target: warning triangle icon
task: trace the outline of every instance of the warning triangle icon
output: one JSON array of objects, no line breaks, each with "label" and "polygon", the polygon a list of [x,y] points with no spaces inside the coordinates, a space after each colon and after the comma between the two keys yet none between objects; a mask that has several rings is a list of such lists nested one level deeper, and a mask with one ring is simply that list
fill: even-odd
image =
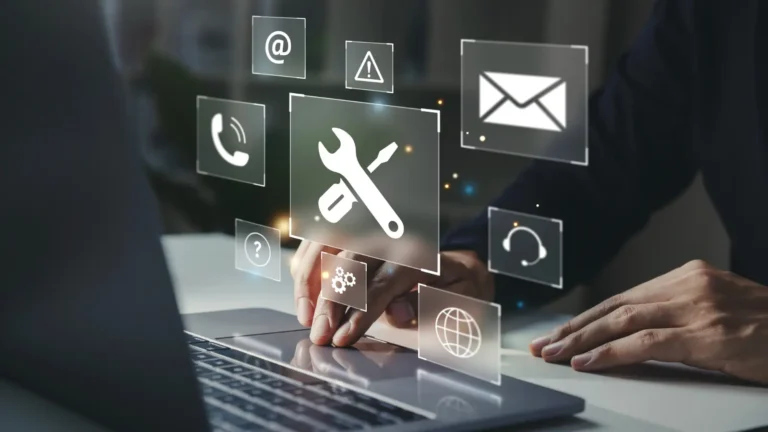
[{"label": "warning triangle icon", "polygon": [[368,51],[365,56],[353,80],[362,82],[383,83],[384,80],[379,68],[370,50]]}]

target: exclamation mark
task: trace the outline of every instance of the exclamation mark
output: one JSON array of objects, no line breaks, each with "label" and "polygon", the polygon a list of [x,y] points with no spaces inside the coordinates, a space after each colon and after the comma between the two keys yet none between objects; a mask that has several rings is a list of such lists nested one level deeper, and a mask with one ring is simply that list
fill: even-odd
[{"label": "exclamation mark", "polygon": [[372,77],[371,76],[370,69],[371,71],[371,61],[369,60],[368,59],[367,64],[368,78]]}]

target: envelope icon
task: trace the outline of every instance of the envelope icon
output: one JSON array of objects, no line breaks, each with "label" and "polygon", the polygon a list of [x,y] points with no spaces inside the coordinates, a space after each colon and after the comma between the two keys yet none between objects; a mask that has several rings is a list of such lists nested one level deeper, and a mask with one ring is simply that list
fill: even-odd
[{"label": "envelope icon", "polygon": [[479,97],[480,119],[485,123],[552,131],[563,131],[566,126],[566,83],[562,78],[543,76],[493,72],[484,72],[479,75]]}]

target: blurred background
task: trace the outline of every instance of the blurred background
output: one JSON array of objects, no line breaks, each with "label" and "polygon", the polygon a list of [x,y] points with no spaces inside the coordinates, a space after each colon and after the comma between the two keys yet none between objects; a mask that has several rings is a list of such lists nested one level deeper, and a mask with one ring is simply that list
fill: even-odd
[{"label": "blurred background", "polygon": [[[320,96],[442,110],[441,173],[444,184],[441,199],[441,230],[446,231],[484,210],[488,202],[529,163],[525,158],[461,149],[459,145],[460,76],[459,40],[465,38],[590,46],[589,78],[592,89],[598,88],[647,19],[653,1],[559,0],[102,0],[116,64],[126,80],[136,144],[141,147],[147,171],[162,211],[166,233],[233,232],[235,217],[276,227],[287,233],[288,197],[288,92],[296,92]],[[681,198],[655,216],[642,233],[634,238],[596,280],[567,294],[548,309],[574,313],[609,296],[696,258],[709,261],[722,268],[728,268],[728,240],[701,185],[698,180]],[[196,174],[195,96],[202,95],[262,103],[267,106],[267,187],[263,188]],[[307,80],[252,75],[250,71],[251,15],[307,17]],[[395,44],[395,93],[391,95],[344,89],[344,40],[390,42]]]}]

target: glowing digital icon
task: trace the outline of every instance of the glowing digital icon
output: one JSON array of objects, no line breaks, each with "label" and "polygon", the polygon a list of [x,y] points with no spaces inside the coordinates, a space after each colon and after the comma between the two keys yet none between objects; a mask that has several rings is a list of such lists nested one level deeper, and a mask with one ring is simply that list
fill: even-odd
[{"label": "glowing digital icon", "polygon": [[[267,38],[265,45],[265,52],[268,59],[275,64],[284,64],[284,58],[290,54],[292,49],[291,40],[287,33],[280,31],[273,31]],[[282,58],[274,58],[276,57],[284,57]]]},{"label": "glowing digital icon", "polygon": [[373,56],[371,51],[368,51],[359,67],[354,79],[356,81],[378,83],[383,83],[384,79],[374,57]]},{"label": "glowing digital icon", "polygon": [[535,238],[538,246],[538,256],[532,262],[525,259],[521,260],[521,265],[524,267],[534,266],[547,257],[547,250],[538,234],[533,230],[527,227],[521,226],[517,226],[510,230],[509,232],[502,242],[502,246],[506,252],[511,252],[511,237],[518,232],[527,232]]},{"label": "glowing digital icon", "polygon": [[335,271],[335,275],[331,281],[331,285],[334,291],[338,294],[343,294],[348,288],[352,288],[356,283],[356,279],[355,275],[351,272],[347,272],[341,267],[336,267]]},{"label": "glowing digital icon", "polygon": [[333,254],[322,252],[320,266],[320,290],[319,297],[363,311],[367,311],[367,263],[346,258]]},{"label": "glowing digital icon", "polygon": [[463,310],[455,307],[447,307],[438,314],[434,325],[436,334],[439,342],[445,350],[454,356],[460,358],[465,359],[473,357],[480,349],[482,342],[482,335],[479,327],[476,321],[470,314]]},{"label": "glowing digital icon", "polygon": [[263,267],[267,265],[271,258],[271,248],[267,239],[261,233],[253,232],[246,237],[243,245],[246,259],[253,265],[257,267]]},{"label": "glowing digital icon", "polygon": [[566,83],[562,78],[545,76],[494,72],[485,72],[479,74],[479,116],[483,122],[500,125],[561,132],[566,128]]},{"label": "glowing digital icon", "polygon": [[340,141],[340,146],[335,153],[329,153],[321,141],[317,144],[321,161],[327,169],[342,176],[339,182],[332,185],[319,199],[318,204],[321,215],[330,223],[336,223],[351,210],[352,204],[358,200],[347,185],[351,186],[372,214],[381,227],[388,236],[394,239],[402,237],[404,230],[404,226],[400,218],[368,175],[391,158],[397,148],[397,143],[391,143],[380,151],[376,158],[367,168],[367,172],[360,164],[357,158],[355,141],[347,132],[339,128],[332,128],[333,132]]},{"label": "glowing digital icon", "polygon": [[[213,142],[216,149],[220,156],[228,163],[233,166],[242,167],[248,163],[249,158],[249,154],[239,151],[232,153],[227,151],[222,144],[220,136],[223,131],[223,118],[222,114],[218,113],[212,117],[210,130]],[[243,144],[247,144],[247,138],[243,128],[236,118],[231,117],[230,127],[235,131],[239,143]]]}]

